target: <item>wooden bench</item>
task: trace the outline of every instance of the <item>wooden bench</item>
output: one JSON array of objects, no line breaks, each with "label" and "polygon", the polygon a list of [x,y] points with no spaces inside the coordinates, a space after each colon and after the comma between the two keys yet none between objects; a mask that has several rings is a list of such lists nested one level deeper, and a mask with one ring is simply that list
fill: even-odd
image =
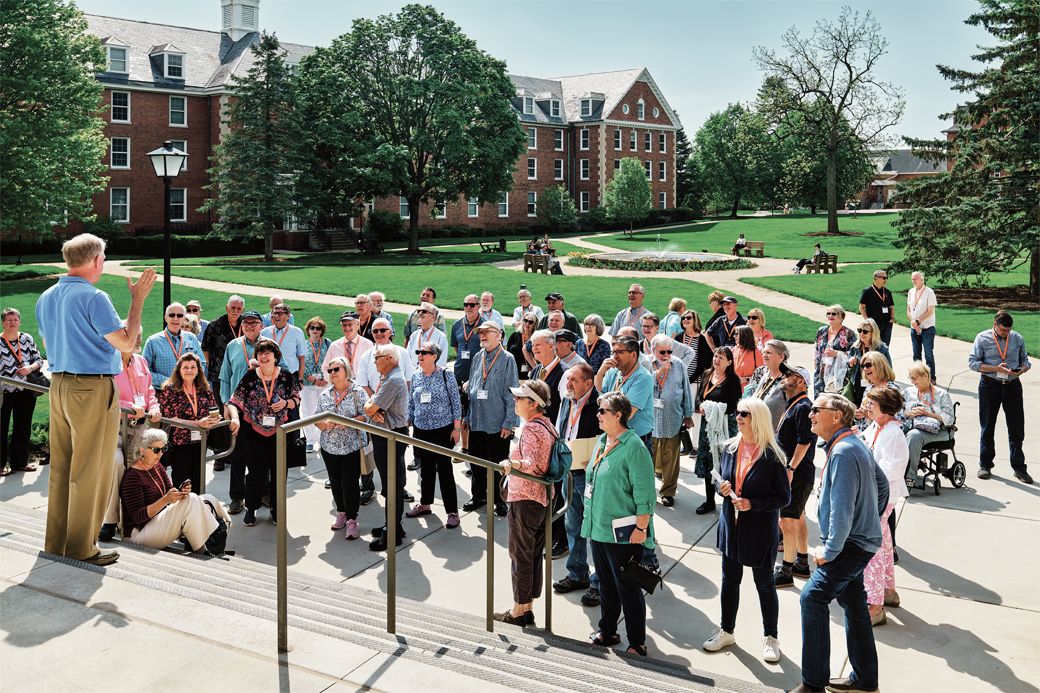
[{"label": "wooden bench", "polygon": [[481,249],[481,253],[493,253],[498,251],[498,243],[492,243],[478,242]]},{"label": "wooden bench", "polygon": [[[764,242],[751,241],[747,241],[742,250],[745,257],[750,257],[754,254],[757,257],[764,257]],[[740,256],[739,248],[737,255]]]},{"label": "wooden bench", "polygon": [[808,273],[820,273],[824,274],[837,272],[837,263],[838,259],[836,255],[830,255],[823,253],[815,257],[814,261],[804,266]]},{"label": "wooden bench", "polygon": [[540,272],[546,274],[550,274],[550,256],[538,254],[530,254],[524,253],[523,258],[525,272]]},{"label": "wooden bench", "polygon": [[362,252],[367,254],[383,252],[383,248],[377,239],[371,238],[362,239],[360,243]]}]

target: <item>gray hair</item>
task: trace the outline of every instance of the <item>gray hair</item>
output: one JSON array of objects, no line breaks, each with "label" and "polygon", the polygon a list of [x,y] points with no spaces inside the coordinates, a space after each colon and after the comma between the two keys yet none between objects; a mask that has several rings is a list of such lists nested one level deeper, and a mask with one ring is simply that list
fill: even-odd
[{"label": "gray hair", "polygon": [[655,348],[663,344],[669,344],[673,343],[672,338],[668,336],[661,333],[659,333],[651,339],[651,346]]},{"label": "gray hair", "polygon": [[400,362],[399,355],[396,348],[393,344],[377,345],[375,351],[375,355],[384,355],[391,359],[391,362],[395,365],[399,365]]},{"label": "gray hair", "polygon": [[341,356],[342,357],[336,357],[330,360],[326,367],[326,373],[329,366],[337,364],[343,367],[347,379],[353,379],[354,376],[352,368],[350,364],[346,358]]},{"label": "gray hair", "polygon": [[142,459],[145,449],[153,447],[165,447],[168,442],[168,437],[166,432],[160,428],[148,428],[143,431],[140,441],[134,451],[135,459]]},{"label": "gray hair", "polygon": [[824,399],[826,405],[832,407],[837,410],[841,417],[841,423],[843,427],[852,427],[855,417],[856,405],[842,395],[835,393],[825,393],[819,396]]},{"label": "gray hair", "polygon": [[532,296],[531,292],[526,289],[522,289],[518,291],[517,296],[518,298],[523,297],[531,298]]},{"label": "gray hair", "polygon": [[775,351],[781,356],[783,361],[785,361],[789,358],[790,354],[789,350],[785,343],[777,339],[771,339],[766,341],[764,346],[772,348]]},{"label": "gray hair", "polygon": [[430,350],[439,358],[442,353],[441,347],[437,343],[430,341],[425,341],[427,342],[422,342],[419,346],[420,349]]},{"label": "gray hair", "polygon": [[377,296],[379,300],[385,301],[385,296],[382,292],[378,291],[372,291],[368,293],[370,300],[375,300]]},{"label": "gray hair", "polygon": [[533,343],[536,339],[544,341],[551,346],[555,348],[556,342],[556,338],[552,331],[545,329],[536,330],[531,336],[530,339]]},{"label": "gray hair", "polygon": [[583,321],[583,324],[588,324],[590,323],[595,326],[597,336],[602,336],[606,330],[606,326],[604,320],[600,315],[594,313],[586,316]]},{"label": "gray hair", "polygon": [[230,305],[233,303],[242,303],[244,307],[245,302],[244,298],[236,294],[230,296],[227,301],[225,305]]},{"label": "gray hair", "polygon": [[599,407],[609,411],[620,415],[619,421],[620,425],[627,428],[632,408],[631,402],[625,394],[619,391],[612,391],[603,394],[598,398],[597,403]]},{"label": "gray hair", "polygon": [[63,243],[62,248],[62,256],[67,266],[72,269],[88,264],[105,251],[106,247],[106,241],[90,233],[82,233]]}]

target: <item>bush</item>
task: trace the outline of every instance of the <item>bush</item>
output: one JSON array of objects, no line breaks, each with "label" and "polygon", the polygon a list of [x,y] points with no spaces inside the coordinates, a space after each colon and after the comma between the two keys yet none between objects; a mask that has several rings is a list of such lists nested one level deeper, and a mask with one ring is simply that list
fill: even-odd
[{"label": "bush", "polygon": [[93,221],[84,221],[84,231],[95,235],[107,241],[127,235],[123,225],[112,221],[110,217],[99,217]]},{"label": "bush", "polygon": [[605,207],[593,207],[587,212],[579,216],[578,224],[581,231],[599,231],[608,230],[615,226],[611,221],[608,215]]},{"label": "bush", "polygon": [[406,237],[404,221],[398,213],[384,210],[375,210],[369,216],[363,233],[365,238],[374,238],[381,242],[387,242],[399,240]]},{"label": "bush", "polygon": [[[171,256],[177,258],[253,254],[263,252],[263,239],[229,240],[208,237],[171,235]],[[112,239],[107,248],[107,254],[134,255],[149,257],[164,257],[164,235],[147,235],[145,236],[123,236]]]},{"label": "bush", "polygon": [[753,268],[757,266],[753,263],[744,259],[705,261],[660,261],[650,260],[628,261],[611,260],[591,257],[583,254],[571,254],[568,264],[573,266],[615,270],[676,272],[689,271],[716,271]]}]

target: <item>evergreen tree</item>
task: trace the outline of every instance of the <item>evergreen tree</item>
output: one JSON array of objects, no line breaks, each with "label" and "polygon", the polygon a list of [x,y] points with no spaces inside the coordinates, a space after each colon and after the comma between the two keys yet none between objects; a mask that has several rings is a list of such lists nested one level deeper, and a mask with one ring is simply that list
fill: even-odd
[{"label": "evergreen tree", "polygon": [[229,131],[216,148],[210,173],[211,183],[205,188],[216,195],[207,200],[202,209],[216,211],[218,219],[213,232],[223,238],[265,238],[265,261],[273,261],[273,234],[293,212],[294,182],[299,141],[293,112],[295,104],[292,80],[276,35],[264,33],[251,48],[253,63],[245,76],[233,79],[235,99],[224,122]]},{"label": "evergreen tree", "polygon": [[676,172],[676,190],[677,206],[695,208],[702,208],[702,203],[699,197],[694,196],[697,187],[696,172],[690,161],[693,150],[690,142],[685,133],[684,129],[680,128],[676,133],[675,150]]},{"label": "evergreen tree", "polygon": [[995,45],[982,48],[973,58],[983,65],[976,71],[937,65],[941,75],[952,82],[954,89],[973,98],[942,118],[954,117],[954,136],[951,141],[906,139],[918,155],[950,162],[950,172],[901,184],[897,199],[912,206],[900,216],[898,245],[904,249],[905,259],[897,264],[897,270],[921,270],[945,279],[973,280],[981,285],[989,273],[1004,272],[1029,262],[1029,290],[1040,296],[1040,84],[1040,2],[1036,0],[980,0],[981,9],[967,18],[966,24],[984,27],[995,39]]},{"label": "evergreen tree", "polygon": [[106,54],[97,38],[88,34],[86,21],[73,3],[60,0],[4,0],[0,5],[0,43],[4,56],[0,81],[0,232],[22,236],[50,234],[52,223],[93,218],[91,197],[105,189],[104,158],[108,146],[104,133],[104,122],[100,117],[103,90],[94,73],[105,70]]},{"label": "evergreen tree", "polygon": [[644,165],[640,160],[632,157],[627,157],[622,159],[611,181],[607,184],[604,196],[604,204],[607,214],[613,221],[628,224],[628,233],[632,233],[634,222],[644,219],[652,208],[652,190]]},{"label": "evergreen tree", "polygon": [[542,192],[538,201],[538,221],[556,232],[572,229],[575,225],[577,220],[577,211],[573,199],[562,186],[557,185],[549,188]]}]

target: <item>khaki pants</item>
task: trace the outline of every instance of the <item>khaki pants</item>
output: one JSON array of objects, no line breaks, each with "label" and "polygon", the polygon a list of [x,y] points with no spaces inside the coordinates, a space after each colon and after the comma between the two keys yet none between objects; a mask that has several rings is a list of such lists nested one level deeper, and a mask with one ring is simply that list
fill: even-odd
[{"label": "khaki pants", "polygon": [[662,474],[662,484],[660,492],[661,497],[669,496],[675,497],[680,466],[679,461],[680,437],[677,435],[671,438],[660,438],[654,437],[652,443],[655,470]]},{"label": "khaki pants", "polygon": [[50,462],[45,550],[49,553],[80,559],[90,558],[99,551],[96,540],[108,506],[114,455],[118,437],[119,419],[117,390],[112,377],[78,376],[57,373],[53,375],[50,395],[50,421],[49,428]]},{"label": "khaki pants", "polygon": [[153,548],[162,549],[183,535],[189,542],[193,550],[200,550],[218,525],[211,511],[204,501],[209,501],[224,521],[230,525],[230,518],[220,501],[210,494],[199,495],[192,493],[179,501],[166,507],[149,520],[143,528],[135,529],[129,537],[130,541]]},{"label": "khaki pants", "polygon": [[116,524],[122,526],[120,514],[120,507],[121,503],[119,493],[126,466],[135,461],[136,449],[139,445],[144,431],[148,429],[149,425],[143,421],[135,426],[130,426],[126,436],[120,435],[120,444],[116,446],[113,462],[113,474],[109,492],[107,508],[104,520],[104,524]]}]

